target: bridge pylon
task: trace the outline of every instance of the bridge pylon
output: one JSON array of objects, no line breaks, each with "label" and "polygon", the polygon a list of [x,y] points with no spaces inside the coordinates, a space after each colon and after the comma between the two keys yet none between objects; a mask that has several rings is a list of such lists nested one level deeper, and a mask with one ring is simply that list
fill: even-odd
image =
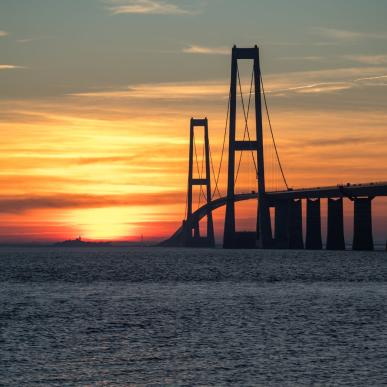
[{"label": "bridge pylon", "polygon": [[[208,118],[198,119],[191,118],[190,125],[189,165],[187,203],[187,218],[184,222],[184,236],[183,245],[187,247],[214,247],[215,243],[214,230],[212,212],[209,210],[207,214],[207,235],[203,238],[200,233],[199,223],[192,220],[192,211],[193,189],[194,186],[204,186],[206,191],[206,202],[210,204],[212,199],[211,188],[210,163],[210,153],[208,127]],[[193,174],[195,127],[204,127],[204,144],[205,166],[205,177],[201,176],[200,178],[194,178]]]},{"label": "bridge pylon", "polygon": [[[266,199],[265,180],[262,125],[261,92],[261,75],[259,55],[259,50],[257,46],[250,48],[237,48],[235,45],[232,50],[231,72],[230,95],[229,130],[229,144],[228,177],[227,196],[223,246],[225,248],[233,248],[244,247],[245,235],[237,235],[235,224],[235,205],[234,201],[235,191],[235,153],[238,151],[248,151],[256,153],[258,180],[258,198],[257,223],[256,236],[252,235],[257,242],[258,247],[265,248],[272,247],[272,237],[269,206]],[[236,141],[236,125],[238,61],[241,59],[253,60],[253,70],[255,93],[255,107],[256,141]],[[251,246],[250,241],[247,245]]]}]

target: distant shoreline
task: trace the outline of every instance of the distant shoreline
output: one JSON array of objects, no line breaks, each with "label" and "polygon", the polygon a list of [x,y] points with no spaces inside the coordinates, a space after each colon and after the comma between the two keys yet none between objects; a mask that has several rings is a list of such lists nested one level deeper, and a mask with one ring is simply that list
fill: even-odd
[{"label": "distant shoreline", "polygon": [[[63,249],[79,248],[83,249],[92,248],[105,249],[114,248],[154,248],[159,247],[165,249],[169,249],[166,247],[160,247],[157,242],[145,242],[143,243],[135,242],[86,242],[81,245],[75,245],[63,244],[63,242],[59,242],[55,243],[19,243],[21,244],[14,243],[0,244],[0,248],[58,248]],[[375,242],[374,246],[375,246],[374,252],[386,252],[386,247],[385,242]],[[341,250],[345,252],[352,251],[351,245],[347,245],[346,250]],[[218,245],[214,248],[217,250],[222,249],[222,245]],[[318,251],[329,251],[324,248]],[[303,249],[299,251],[307,251],[309,250]],[[180,249],[180,247],[176,247],[176,249]],[[296,251],[290,249],[288,251]],[[196,248],[191,250],[197,250]],[[309,251],[315,251],[314,249]],[[368,251],[371,253],[373,251]]]},{"label": "distant shoreline", "polygon": [[4,243],[0,244],[0,248],[9,247],[25,247],[48,248],[52,247],[59,248],[106,248],[129,247],[149,247],[156,246],[157,242],[151,242],[147,243],[147,242],[142,243],[136,242],[85,242],[82,244],[67,244],[63,242],[55,242],[53,243]]}]

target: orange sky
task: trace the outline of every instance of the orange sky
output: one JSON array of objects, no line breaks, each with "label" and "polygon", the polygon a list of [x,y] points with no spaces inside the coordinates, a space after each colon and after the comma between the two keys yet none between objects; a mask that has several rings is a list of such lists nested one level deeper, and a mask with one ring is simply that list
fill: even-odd
[{"label": "orange sky", "polygon": [[[226,106],[227,86],[225,81],[222,86],[202,85],[198,88],[198,95],[187,93],[187,85],[165,85],[168,92],[162,97],[164,85],[146,86],[141,97],[124,94],[68,96],[59,101],[31,103],[23,100],[1,103],[8,114],[8,121],[0,122],[0,129],[3,133],[0,178],[3,241],[20,240],[59,240],[79,235],[91,239],[139,239],[142,233],[146,239],[168,236],[179,225],[184,214],[188,160],[188,134],[190,117],[207,115],[209,119],[210,137],[216,170],[219,162]],[[275,108],[275,99],[290,97],[267,94],[272,107],[272,119],[287,177],[291,186],[298,187],[378,180],[385,175],[386,155],[385,148],[387,113],[380,111],[364,112],[319,110],[317,105],[304,111],[297,107]],[[278,168],[273,171],[273,152],[265,122],[267,184],[269,189],[282,189]],[[253,168],[248,156],[243,161],[237,190],[241,192],[254,189],[255,182]],[[254,204],[243,204],[239,213],[245,219]],[[225,192],[225,175],[227,163],[226,158],[222,170],[221,191]],[[376,200],[374,208],[385,211],[384,200]],[[278,88],[274,80],[266,82],[268,91]],[[332,101],[341,99],[340,94],[328,91]],[[379,235],[381,220],[376,218]],[[249,221],[241,222],[241,227],[247,226]],[[291,98],[297,98],[297,93],[292,92]],[[218,220],[218,234],[222,227]],[[212,98],[220,101],[212,104]],[[223,218],[219,210],[218,218]]]},{"label": "orange sky", "polygon": [[[382,4],[364,7],[360,2],[348,13],[344,5],[329,0],[325,3],[297,0],[299,7],[292,7],[283,0],[281,7],[267,0],[264,6],[250,0],[236,13],[236,2],[225,0],[222,15],[224,19],[232,16],[236,24],[245,28],[232,31],[218,20],[219,9],[214,4],[192,1],[189,6],[175,1],[157,1],[121,0],[119,6],[107,1],[36,1],[41,7],[32,7],[30,2],[11,2],[0,4],[0,222],[0,242],[27,241],[53,241],[81,236],[87,239],[122,240],[157,239],[169,236],[180,224],[184,215],[187,180],[189,119],[208,117],[212,152],[216,170],[219,163],[228,97],[231,46],[235,41],[240,47],[260,44],[262,69],[275,135],[289,185],[293,187],[319,186],[350,182],[387,181],[387,57],[385,46],[387,35]],[[283,189],[265,119],[264,124],[267,189]],[[375,239],[382,240],[386,237],[386,200],[377,198],[374,202]],[[253,167],[247,156],[243,160],[236,190],[240,192],[256,189]],[[238,204],[239,229],[252,228],[255,203]],[[244,90],[247,95],[251,70],[246,62],[240,66]],[[346,203],[347,238],[351,238],[351,207]],[[227,157],[222,168],[220,190],[225,193]],[[222,209],[215,214],[218,235],[222,234]],[[244,127],[239,115],[239,135]]]}]

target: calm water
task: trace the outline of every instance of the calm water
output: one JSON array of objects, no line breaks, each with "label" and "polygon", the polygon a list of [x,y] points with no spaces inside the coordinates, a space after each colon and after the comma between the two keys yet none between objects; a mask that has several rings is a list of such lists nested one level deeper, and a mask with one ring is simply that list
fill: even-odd
[{"label": "calm water", "polygon": [[58,248],[4,249],[0,250],[0,385],[12,386],[250,386],[341,385],[378,386],[387,384],[387,253],[328,252],[242,251],[166,249],[63,249]]}]

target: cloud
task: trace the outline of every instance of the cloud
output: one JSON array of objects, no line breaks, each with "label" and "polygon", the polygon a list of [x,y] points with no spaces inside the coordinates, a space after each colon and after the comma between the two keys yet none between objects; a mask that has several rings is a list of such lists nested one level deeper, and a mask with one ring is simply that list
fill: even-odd
[{"label": "cloud", "polygon": [[182,52],[192,54],[196,54],[215,55],[230,55],[231,50],[229,49],[231,48],[223,47],[207,47],[195,45],[192,45],[188,47],[183,49]]},{"label": "cloud", "polygon": [[353,86],[350,82],[322,82],[320,83],[316,83],[289,88],[288,89],[278,90],[281,92],[286,91],[290,91],[302,93],[323,93],[332,92],[349,89]]},{"label": "cloud", "polygon": [[345,59],[363,64],[372,65],[380,65],[387,64],[387,55],[345,55],[344,58]]},{"label": "cloud", "polygon": [[113,163],[129,163],[134,160],[135,160],[135,156],[131,157],[123,156],[108,156],[104,157],[83,157],[78,159],[77,162],[78,164],[83,165],[97,164],[106,163],[112,164]]},{"label": "cloud", "polygon": [[4,37],[8,35],[9,35],[9,33],[5,31],[1,30],[0,31],[0,37]]},{"label": "cloud", "polygon": [[349,136],[349,137],[322,138],[308,140],[304,140],[303,144],[304,146],[319,147],[343,146],[352,146],[356,144],[372,144],[376,143],[385,142],[387,136],[381,137],[383,136],[362,137],[358,136],[358,137]]},{"label": "cloud", "polygon": [[374,33],[362,32],[332,28],[316,27],[312,31],[325,38],[342,41],[354,41],[364,39],[387,39],[387,34],[383,33]]},{"label": "cloud", "polygon": [[382,75],[380,76],[375,76],[360,78],[355,79],[356,82],[363,81],[371,80],[375,80],[386,79],[387,77],[387,75]]},{"label": "cloud", "polygon": [[83,97],[110,98],[124,98],[147,99],[191,99],[227,95],[228,91],[228,87],[226,82],[212,82],[187,82],[167,83],[145,84],[134,85],[125,89],[117,90],[109,90],[93,92],[77,93],[71,94],[72,96]]},{"label": "cloud", "polygon": [[42,36],[38,37],[35,37],[20,39],[17,40],[18,43],[23,44],[31,43],[32,42],[42,40],[49,39],[53,38],[50,36]]},{"label": "cloud", "polygon": [[26,67],[14,65],[2,64],[0,64],[0,70],[18,69],[22,69]]},{"label": "cloud", "polygon": [[124,14],[149,14],[170,15],[174,15],[189,14],[193,13],[192,11],[181,7],[175,4],[169,2],[156,0],[111,0],[108,8],[113,15]]},{"label": "cloud", "polygon": [[145,195],[131,194],[133,195],[95,195],[83,194],[55,193],[44,195],[32,195],[0,196],[0,213],[9,213],[14,214],[23,213],[27,211],[43,209],[78,209],[99,208],[133,206],[144,206],[167,205],[181,204],[185,199],[184,193],[176,191],[171,192],[153,193],[148,193]]},{"label": "cloud", "polygon": [[16,41],[19,43],[29,43],[35,40],[34,38],[24,38],[26,39],[20,39]]},{"label": "cloud", "polygon": [[312,62],[317,61],[321,61],[325,59],[324,57],[320,56],[305,56],[301,57],[284,57],[280,58],[283,60],[298,61],[310,61]]},{"label": "cloud", "polygon": [[[278,96],[288,94],[310,94],[331,93],[350,89],[355,87],[370,86],[381,86],[385,84],[381,82],[365,83],[370,80],[379,81],[387,79],[387,67],[352,67],[315,71],[293,72],[271,75],[264,78],[266,92]],[[129,99],[139,101],[145,100],[166,101],[184,101],[226,99],[229,92],[229,80],[214,81],[210,81],[140,84],[116,90],[112,89],[96,91],[73,93],[68,96],[83,98],[106,99]]]},{"label": "cloud", "polygon": [[[357,68],[346,68],[312,71],[287,73],[274,76],[267,76],[267,82],[268,86],[266,92],[278,95],[282,95],[290,93],[299,93],[303,94],[308,93],[327,93],[351,89],[356,87],[369,86],[373,86],[384,85],[380,82],[371,84],[366,82],[371,80],[380,81],[386,78],[387,68],[381,67],[376,68],[372,67],[359,67]],[[362,77],[359,75],[365,75]]]}]

